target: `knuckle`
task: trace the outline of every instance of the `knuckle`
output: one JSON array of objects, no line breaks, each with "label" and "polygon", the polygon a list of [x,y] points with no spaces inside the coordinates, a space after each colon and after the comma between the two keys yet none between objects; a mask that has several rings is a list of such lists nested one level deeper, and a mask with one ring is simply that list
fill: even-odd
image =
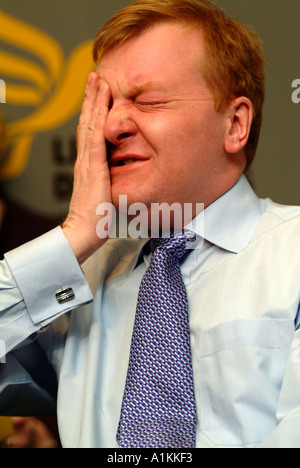
[{"label": "knuckle", "polygon": [[108,109],[104,106],[99,106],[97,115],[96,124],[97,128],[104,127],[107,117],[108,113]]},{"label": "knuckle", "polygon": [[93,136],[94,132],[94,127],[90,125],[89,125],[86,132],[87,136],[87,137],[91,138]]},{"label": "knuckle", "polygon": [[84,115],[81,115],[79,119],[78,129],[80,130],[86,126],[86,120]]}]

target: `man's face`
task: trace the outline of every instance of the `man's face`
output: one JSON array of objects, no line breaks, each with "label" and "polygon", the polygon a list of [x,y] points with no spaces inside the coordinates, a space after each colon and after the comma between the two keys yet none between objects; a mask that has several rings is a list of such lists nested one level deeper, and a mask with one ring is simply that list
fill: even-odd
[{"label": "man's face", "polygon": [[129,204],[136,202],[145,203],[148,207],[152,203],[204,203],[208,205],[218,197],[216,186],[226,170],[226,159],[224,151],[224,137],[226,129],[226,120],[224,115],[216,112],[213,97],[201,74],[201,66],[205,65],[205,54],[201,33],[181,24],[165,23],[156,25],[136,38],[130,40],[120,47],[108,52],[102,57],[97,70],[101,78],[109,84],[112,96],[112,102],[105,129],[105,136],[109,143],[109,158],[112,187],[113,202],[117,207],[119,195],[127,195]]}]

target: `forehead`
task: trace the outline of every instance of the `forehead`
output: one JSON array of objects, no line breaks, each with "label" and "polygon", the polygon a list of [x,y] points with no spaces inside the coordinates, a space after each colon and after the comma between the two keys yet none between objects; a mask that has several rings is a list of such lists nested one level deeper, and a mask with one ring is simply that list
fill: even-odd
[{"label": "forehead", "polygon": [[178,23],[164,23],[155,25],[138,36],[129,40],[119,47],[105,53],[99,63],[97,70],[101,77],[111,85],[118,84],[128,88],[146,86],[146,83],[152,83],[159,88],[186,82],[196,76],[199,80],[201,65],[205,60],[204,44],[201,31],[186,25]]}]

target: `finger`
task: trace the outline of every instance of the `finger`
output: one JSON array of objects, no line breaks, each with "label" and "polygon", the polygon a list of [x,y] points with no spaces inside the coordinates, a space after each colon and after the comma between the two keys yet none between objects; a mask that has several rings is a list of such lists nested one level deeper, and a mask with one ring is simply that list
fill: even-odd
[{"label": "finger", "polygon": [[84,153],[86,142],[86,133],[90,123],[94,110],[98,92],[98,88],[99,76],[97,73],[93,72],[88,75],[88,82],[86,87],[84,100],[83,103],[77,131],[77,144],[78,160],[81,160],[84,155]]},{"label": "finger", "polygon": [[88,136],[85,150],[86,156],[90,159],[96,159],[98,163],[107,163],[106,144],[104,133],[106,123],[109,110],[109,106],[111,97],[111,93],[110,89],[108,85],[105,81],[101,80],[99,84],[99,89],[96,100],[94,111],[89,125],[88,132]]}]

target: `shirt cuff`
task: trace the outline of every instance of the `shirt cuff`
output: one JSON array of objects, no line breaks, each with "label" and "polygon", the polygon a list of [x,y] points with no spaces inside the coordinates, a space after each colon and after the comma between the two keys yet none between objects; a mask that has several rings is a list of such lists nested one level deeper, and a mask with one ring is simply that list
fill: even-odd
[{"label": "shirt cuff", "polygon": [[[87,281],[68,242],[63,233],[62,229],[59,227],[46,234],[6,254],[5,258],[9,266],[23,298],[27,309],[33,323],[42,327],[50,322],[60,315],[92,301],[93,297]],[[59,301],[58,297],[65,297],[63,291],[68,291],[66,300]]]}]

